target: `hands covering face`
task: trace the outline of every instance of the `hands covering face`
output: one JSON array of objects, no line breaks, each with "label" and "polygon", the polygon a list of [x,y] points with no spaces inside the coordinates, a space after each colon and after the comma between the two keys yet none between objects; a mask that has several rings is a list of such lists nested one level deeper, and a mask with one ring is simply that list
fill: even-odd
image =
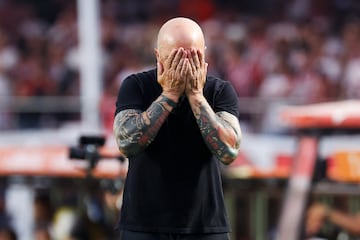
[{"label": "hands covering face", "polygon": [[207,69],[208,63],[206,63],[203,54],[200,50],[193,48],[189,51],[188,56],[189,61],[187,75],[187,79],[185,91],[186,95],[196,94],[200,94],[202,95],[206,79]]},{"label": "hands covering face", "polygon": [[164,92],[172,95],[178,97],[185,93],[186,95],[197,94],[202,94],[204,86],[206,80],[207,68],[208,64],[205,61],[203,53],[199,50],[193,48],[189,50],[186,50],[182,48],[177,49],[173,49],[168,57],[165,61],[163,67],[158,62],[158,82],[162,87]]}]

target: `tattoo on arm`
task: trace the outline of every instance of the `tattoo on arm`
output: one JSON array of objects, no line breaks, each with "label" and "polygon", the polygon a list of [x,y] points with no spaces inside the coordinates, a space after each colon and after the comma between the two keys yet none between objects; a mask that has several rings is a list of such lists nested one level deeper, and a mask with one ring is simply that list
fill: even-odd
[{"label": "tattoo on arm", "polygon": [[162,125],[171,111],[176,105],[176,103],[161,95],[158,99],[153,102],[146,111],[134,110],[136,109],[123,110],[116,115],[114,123],[114,134],[120,151],[126,156],[134,155],[138,153],[146,147],[153,141]]},{"label": "tattoo on arm", "polygon": [[233,115],[227,112],[219,112],[215,114],[207,102],[202,101],[198,101],[193,107],[193,111],[201,132],[205,141],[209,148],[216,157],[226,164],[230,164],[237,156],[239,152],[240,148],[241,134],[240,126],[237,118]]}]

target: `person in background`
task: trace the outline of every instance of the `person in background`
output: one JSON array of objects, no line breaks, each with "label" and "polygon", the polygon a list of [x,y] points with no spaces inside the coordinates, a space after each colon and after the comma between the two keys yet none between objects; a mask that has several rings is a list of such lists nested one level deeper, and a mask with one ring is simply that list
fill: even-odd
[{"label": "person in background", "polygon": [[46,225],[38,225],[35,227],[34,234],[34,239],[39,240],[50,240],[52,239],[51,236],[49,227]]},{"label": "person in background", "polygon": [[228,240],[230,228],[225,208],[221,177],[222,164],[228,165],[237,158],[240,149],[241,133],[240,125],[237,117],[239,112],[237,95],[230,82],[207,75],[207,64],[205,60],[205,42],[202,30],[198,24],[189,18],[177,17],[167,21],[159,30],[155,52],[157,63],[157,69],[136,73],[128,76],[122,83],[117,97],[114,125],[114,133],[119,149],[130,161],[124,189],[123,202],[118,226],[122,240],[152,240],[167,239]]},{"label": "person in background", "polygon": [[334,225],[337,228],[348,233],[353,236],[360,236],[360,213],[351,214],[332,208],[325,204],[321,203],[313,203],[309,208],[307,212],[305,225],[305,229],[306,235],[310,237],[317,236],[317,237],[322,235],[321,231],[323,226],[327,221]]},{"label": "person in background", "polygon": [[11,228],[9,227],[1,227],[0,230],[0,240],[16,240],[18,239],[17,236],[16,232]]}]

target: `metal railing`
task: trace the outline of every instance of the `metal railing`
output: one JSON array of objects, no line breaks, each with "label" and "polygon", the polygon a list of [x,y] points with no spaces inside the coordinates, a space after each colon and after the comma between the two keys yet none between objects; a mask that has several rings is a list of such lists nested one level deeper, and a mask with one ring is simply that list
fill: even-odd
[{"label": "metal railing", "polygon": [[30,112],[44,113],[67,112],[81,112],[81,106],[80,97],[65,97],[47,96],[45,97],[12,97],[9,99],[7,99],[0,104],[0,112],[16,113],[23,112],[32,113]]},{"label": "metal railing", "polygon": [[[34,114],[43,115],[50,114],[77,114],[81,115],[82,107],[82,100],[80,96],[74,96],[64,97],[58,96],[24,97],[0,97],[0,129],[7,128],[1,125],[1,121],[4,121],[4,116],[11,119],[17,119],[19,115]],[[254,98],[248,97],[250,98],[239,98],[240,114],[240,120],[246,121],[254,129],[258,129],[262,122],[263,118],[276,103],[287,104],[292,104],[297,101],[292,99],[268,98],[260,98],[258,97]]]}]

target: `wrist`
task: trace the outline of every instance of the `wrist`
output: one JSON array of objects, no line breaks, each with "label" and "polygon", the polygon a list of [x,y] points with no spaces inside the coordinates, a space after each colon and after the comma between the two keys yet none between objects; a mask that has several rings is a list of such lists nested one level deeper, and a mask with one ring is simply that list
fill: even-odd
[{"label": "wrist", "polygon": [[203,95],[202,92],[189,92],[191,93],[187,93],[188,100],[189,99],[201,99],[205,97]]},{"label": "wrist", "polygon": [[177,106],[177,102],[175,102],[175,101],[164,94],[161,94],[162,97],[165,101],[171,108],[175,108]]},{"label": "wrist", "polygon": [[176,94],[169,92],[162,92],[162,94],[161,95],[168,99],[176,104],[178,103],[180,96],[177,94]]}]

